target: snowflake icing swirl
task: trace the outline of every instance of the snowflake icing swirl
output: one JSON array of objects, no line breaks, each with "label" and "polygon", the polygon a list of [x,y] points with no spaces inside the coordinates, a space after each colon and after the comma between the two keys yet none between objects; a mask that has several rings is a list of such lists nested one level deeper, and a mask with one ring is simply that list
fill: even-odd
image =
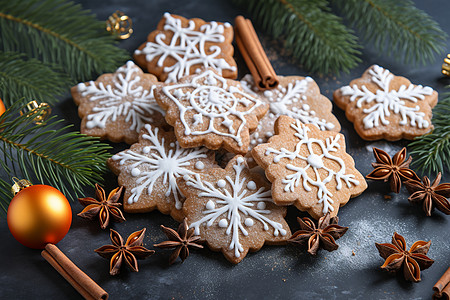
[{"label": "snowflake icing swirl", "polygon": [[[201,74],[193,77],[191,83],[186,83],[164,86],[162,89],[163,93],[173,101],[177,106],[180,112],[180,119],[185,129],[184,135],[202,135],[210,133],[232,138],[237,142],[239,146],[243,145],[241,133],[247,123],[246,116],[252,113],[259,106],[264,103],[255,97],[243,92],[239,88],[227,84],[227,80],[216,74],[211,70],[207,70]],[[209,127],[205,130],[196,130],[191,128],[203,123],[205,119],[209,119]],[[187,117],[187,112],[194,111],[192,127]],[[236,131],[233,126],[236,119],[241,123]],[[189,92],[183,92],[183,88],[190,88]],[[228,132],[224,132],[220,125],[224,126]],[[244,107],[243,112],[238,109]],[[219,123],[215,120],[222,120]]]},{"label": "snowflake icing swirl", "polygon": [[[198,197],[206,197],[211,199],[206,203],[203,213],[204,217],[190,224],[190,228],[194,228],[196,236],[200,234],[200,226],[204,224],[209,227],[220,217],[217,226],[225,229],[225,235],[232,235],[231,241],[229,245],[229,249],[234,251],[235,257],[239,257],[244,250],[240,242],[240,233],[247,237],[251,231],[246,229],[254,225],[255,221],[259,221],[263,224],[264,230],[269,230],[272,226],[274,236],[284,236],[288,233],[283,227],[283,225],[270,219],[266,216],[272,212],[266,208],[266,202],[272,202],[271,195],[271,191],[267,190],[263,187],[257,188],[256,183],[242,176],[242,172],[245,168],[243,157],[237,157],[236,163],[233,167],[235,174],[235,180],[228,176],[213,183],[212,182],[204,181],[197,177],[188,176],[184,176],[187,185],[199,190]],[[227,184],[230,188],[231,192],[226,188]]]},{"label": "snowflake icing swirl", "polygon": [[164,114],[164,112],[157,104],[153,96],[154,85],[151,90],[145,90],[139,84],[141,77],[136,75],[140,70],[133,62],[128,61],[126,65],[120,67],[114,75],[113,81],[112,85],[104,85],[102,81],[97,84],[91,80],[88,85],[82,83],[78,84],[78,89],[82,97],[90,97],[88,101],[97,102],[97,106],[93,108],[91,113],[87,116],[86,128],[91,129],[96,127],[104,129],[108,120],[115,122],[119,116],[125,116],[125,122],[131,123],[130,130],[134,130],[138,132],[145,124],[153,121],[151,114],[156,111]]},{"label": "snowflake icing swirl", "polygon": [[[159,129],[156,126],[153,131],[150,125],[146,123],[145,128],[147,132],[141,137],[151,142],[151,145],[145,146],[140,153],[130,150],[124,151],[112,156],[113,160],[118,161],[122,165],[129,162],[129,172],[132,177],[136,177],[136,184],[138,185],[131,190],[131,195],[128,200],[129,205],[138,201],[145,189],[149,195],[152,194],[154,186],[159,178],[163,178],[163,185],[169,185],[164,196],[174,195],[176,209],[181,209],[182,205],[180,198],[181,193],[176,182],[176,179],[185,175],[198,175],[186,167],[192,166],[192,160],[199,158],[207,158],[207,148],[194,148],[186,149],[179,146],[178,142],[170,143],[169,147],[165,147],[164,137],[158,139],[158,133]],[[194,168],[202,170],[203,166],[202,162],[198,161],[194,164]]]},{"label": "snowflake icing swirl", "polygon": [[390,71],[376,65],[368,71],[371,76],[371,81],[375,83],[380,89],[373,93],[364,84],[360,89],[356,84],[352,86],[345,86],[341,88],[342,96],[350,96],[350,102],[357,100],[356,105],[359,109],[365,103],[374,103],[371,107],[363,109],[363,113],[367,114],[363,120],[364,128],[368,129],[380,126],[380,123],[385,126],[389,124],[387,118],[393,113],[401,116],[400,125],[408,125],[408,117],[410,120],[409,125],[421,128],[426,128],[431,125],[425,118],[425,113],[419,111],[420,107],[417,105],[413,107],[406,106],[406,101],[414,103],[425,98],[425,96],[431,95],[433,91],[431,87],[424,87],[420,85],[416,85],[410,84],[407,88],[404,84],[397,90],[390,90],[390,84],[394,77]]},{"label": "snowflake icing swirl", "polygon": [[235,72],[237,67],[229,65],[226,60],[222,58],[218,58],[222,51],[220,47],[216,45],[211,46],[207,50],[205,44],[208,43],[222,43],[225,41],[224,32],[224,26],[229,27],[229,22],[223,25],[216,22],[210,22],[201,26],[199,30],[195,30],[195,22],[190,19],[187,27],[182,27],[182,23],[180,19],[172,17],[168,12],[164,14],[165,21],[164,30],[174,33],[169,45],[164,42],[166,36],[163,32],[155,36],[155,42],[147,42],[143,49],[134,51],[137,55],[144,54],[147,61],[151,61],[159,56],[157,63],[157,67],[162,67],[167,57],[177,60],[174,65],[164,67],[164,72],[168,73],[168,77],[165,83],[176,82],[184,76],[190,75],[190,68],[195,65],[214,68],[220,74],[222,74],[222,70],[227,69]]},{"label": "snowflake icing swirl", "polygon": [[[338,142],[340,138],[339,134],[333,137],[326,138],[325,142],[322,140],[308,137],[309,128],[297,120],[291,126],[296,132],[294,135],[300,140],[297,144],[294,151],[290,151],[284,148],[279,149],[267,148],[265,155],[274,154],[273,162],[277,163],[283,158],[287,158],[291,160],[299,159],[306,162],[306,166],[301,167],[290,164],[285,165],[287,169],[296,172],[286,176],[282,181],[286,192],[294,192],[295,188],[302,184],[304,189],[308,192],[312,190],[310,185],[315,186],[318,190],[317,192],[318,202],[323,204],[323,215],[334,210],[332,206],[334,202],[333,195],[326,185],[335,178],[337,191],[342,188],[344,182],[349,189],[352,185],[359,185],[359,181],[355,180],[355,175],[351,174],[346,174],[346,167],[343,159],[332,154],[332,152],[336,152],[340,146]],[[327,167],[324,163],[324,157],[339,164],[340,168],[338,171],[334,171],[331,167]],[[303,144],[307,147],[309,154],[307,157],[300,155],[300,150]],[[319,145],[322,153],[314,153],[313,144]],[[320,178],[319,169],[325,170],[328,175],[324,178]],[[316,178],[311,178],[306,172],[310,167],[313,171]]]}]

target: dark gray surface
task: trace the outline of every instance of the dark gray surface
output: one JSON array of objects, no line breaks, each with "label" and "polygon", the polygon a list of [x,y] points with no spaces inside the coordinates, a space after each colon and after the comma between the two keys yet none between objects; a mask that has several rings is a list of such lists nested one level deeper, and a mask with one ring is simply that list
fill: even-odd
[{"label": "dark gray surface", "polygon": [[[450,218],[439,212],[435,212],[432,217],[426,217],[419,208],[412,206],[408,203],[405,189],[398,195],[393,194],[390,200],[383,199],[388,187],[381,183],[369,182],[369,188],[359,197],[350,201],[339,213],[341,225],[350,227],[348,233],[338,241],[340,248],[332,253],[323,251],[313,258],[298,248],[265,246],[258,252],[249,254],[240,264],[233,266],[219,253],[213,253],[207,249],[193,252],[185,263],[168,266],[169,251],[159,251],[147,260],[139,261],[140,273],[133,273],[123,268],[121,275],[113,277],[108,274],[108,261],[98,256],[93,250],[109,242],[109,231],[100,229],[97,223],[85,220],[75,216],[82,208],[79,203],[72,203],[74,215],[70,232],[57,246],[76,264],[103,287],[113,299],[182,299],[226,299],[230,298],[321,299],[430,299],[433,285],[450,264],[450,247],[448,237]],[[0,299],[79,299],[79,295],[40,255],[39,251],[26,248],[14,240],[7,227],[6,220],[2,219],[0,223],[0,254]],[[79,2],[97,14],[100,19],[105,19],[118,8],[133,18],[135,34],[120,45],[131,52],[146,39],[146,35],[153,30],[164,12],[179,14],[189,18],[198,17],[208,20],[233,22],[234,17],[244,12],[227,1],[124,1],[85,1]],[[404,235],[409,245],[419,239],[432,240],[429,256],[437,261],[431,268],[422,273],[422,282],[415,284],[406,282],[399,276],[391,276],[378,269],[384,261],[378,256],[374,242],[389,242],[394,231]],[[349,74],[337,78],[313,76],[321,88],[323,94],[331,99],[333,91],[361,74],[368,67],[374,63],[387,67],[394,73],[408,77],[413,82],[431,86],[440,92],[449,81],[440,76],[440,65],[443,57],[438,57],[435,63],[422,67],[406,66],[365,49],[363,63]],[[340,109],[335,108],[334,112],[341,123],[348,147],[348,151],[355,159],[357,167],[364,176],[371,171],[370,162],[374,161],[371,150],[374,145],[394,153],[408,143],[404,142],[366,142],[360,139]],[[147,228],[145,244],[148,248],[165,238],[159,227],[160,223],[174,228],[178,224],[169,217],[156,212],[144,214],[126,214],[127,222],[120,224],[113,224],[113,228],[125,236],[143,227]],[[281,49],[270,38],[260,35],[278,74],[285,75],[307,75],[302,68],[292,63],[289,57],[277,56]],[[449,4],[448,0],[418,2],[418,6],[434,16],[445,31],[450,32]],[[70,97],[66,97],[60,104],[54,107],[54,112],[79,128],[77,109]],[[295,219],[300,214],[294,209],[289,209],[287,219],[293,231],[299,229]],[[108,191],[116,186],[118,180],[110,173],[105,180]],[[125,144],[115,145],[114,152],[128,148]],[[93,189],[86,189],[86,196],[93,196]],[[443,181],[449,182],[450,178],[447,174]],[[450,52],[450,42],[447,48]]]}]

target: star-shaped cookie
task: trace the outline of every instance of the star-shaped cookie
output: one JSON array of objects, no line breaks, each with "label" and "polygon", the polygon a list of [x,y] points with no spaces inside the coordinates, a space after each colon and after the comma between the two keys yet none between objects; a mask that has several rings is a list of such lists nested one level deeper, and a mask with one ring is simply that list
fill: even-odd
[{"label": "star-shaped cookie", "polygon": [[320,131],[315,125],[302,123],[298,120],[285,116],[280,116],[275,123],[275,134],[267,143],[256,146],[252,151],[252,155],[255,160],[265,171],[267,177],[272,184],[272,195],[275,203],[279,205],[289,205],[294,204],[300,211],[306,211],[312,216],[317,219],[329,212],[332,218],[337,215],[339,207],[345,205],[349,199],[362,193],[367,187],[366,181],[354,166],[354,160],[345,150],[345,139],[342,134],[329,131]]},{"label": "star-shaped cookie", "polygon": [[156,30],[149,34],[146,42],[135,51],[134,58],[138,64],[149,72],[156,75],[162,82],[176,82],[185,76],[194,74],[200,69],[207,67],[211,67],[224,77],[233,79],[237,77],[237,68],[236,63],[233,58],[234,49],[232,45],[233,37],[233,28],[229,23],[209,22],[197,18],[193,19],[189,19],[179,16],[165,13],[158,25]]},{"label": "star-shaped cookie", "polygon": [[186,148],[197,147],[203,145],[212,150],[216,150],[222,147],[228,151],[237,154],[244,154],[248,152],[250,141],[250,133],[256,129],[259,121],[268,110],[268,104],[263,102],[257,95],[251,95],[245,92],[238,81],[223,78],[211,69],[205,69],[201,73],[182,78],[178,83],[162,85],[155,89],[155,98],[157,102],[166,112],[166,121],[175,128],[175,133],[181,146]]},{"label": "star-shaped cookie", "polygon": [[427,133],[434,128],[431,121],[433,107],[437,104],[439,94],[431,88],[413,84],[406,78],[394,75],[388,70],[377,65],[373,65],[365,71],[362,77],[351,81],[349,85],[336,90],[333,95],[335,103],[346,112],[346,116],[354,125],[356,131],[364,140],[374,140],[385,139],[391,141],[402,139],[410,139]]},{"label": "star-shaped cookie", "polygon": [[125,186],[124,203],[124,211],[129,212],[148,212],[156,209],[165,214],[169,214],[177,221],[183,221],[182,203],[184,199],[177,184],[176,179],[185,175],[192,175],[206,171],[215,165],[214,153],[203,147],[187,149],[180,147],[173,132],[166,132],[157,127],[146,124],[141,132],[138,143],[132,145],[130,149],[114,154],[107,162],[108,166],[118,177],[119,186]]},{"label": "star-shaped cookie", "polygon": [[284,243],[292,235],[284,217],[286,213],[286,208],[275,205],[272,200],[270,186],[262,176],[249,170],[242,156],[236,155],[227,165],[225,169],[219,168],[210,169],[207,173],[202,173],[198,175],[187,175],[178,180],[181,191],[186,197],[183,210],[190,228],[194,228],[195,234],[200,236],[213,251],[221,251],[230,262],[237,264],[244,258],[249,251],[257,251],[265,244],[277,244]]},{"label": "star-shaped cookie", "polygon": [[157,79],[154,75],[148,74],[144,74],[141,69],[129,60],[125,65],[117,69],[115,73],[101,75],[97,80],[79,84],[71,88],[71,92],[75,103],[79,106],[78,111],[79,115],[82,119],[80,132],[92,136],[97,136],[115,142],[125,142],[129,144],[137,142],[140,130],[147,123],[162,127],[165,123],[164,118],[164,111],[159,107],[154,98],[153,93],[155,87],[158,83]]}]

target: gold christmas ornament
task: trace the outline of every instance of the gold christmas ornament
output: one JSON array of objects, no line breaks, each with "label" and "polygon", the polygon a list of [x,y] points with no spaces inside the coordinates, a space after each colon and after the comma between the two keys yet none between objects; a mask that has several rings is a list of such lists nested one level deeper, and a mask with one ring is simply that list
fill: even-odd
[{"label": "gold christmas ornament", "polygon": [[51,108],[48,104],[43,102],[39,104],[36,100],[33,100],[28,103],[20,113],[21,115],[25,115],[24,114],[28,117],[32,117],[33,118],[33,122],[37,125],[39,125],[43,123],[47,120],[51,113]]},{"label": "gold christmas ornament", "polygon": [[106,30],[111,33],[119,39],[126,39],[130,37],[133,32],[132,25],[132,19],[119,10],[118,10],[110,16],[108,18],[106,22]]},{"label": "gold christmas ornament", "polygon": [[6,110],[6,109],[4,105],[4,104],[0,98],[0,117]]},{"label": "gold christmas ornament", "polygon": [[442,74],[447,75],[445,76],[450,76],[450,54],[447,54],[447,56],[444,60],[444,63],[442,65]]},{"label": "gold christmas ornament", "polygon": [[14,179],[15,183],[12,188],[13,193],[15,194],[8,208],[7,217],[8,226],[14,238],[22,244],[28,247],[38,249],[43,249],[47,243],[57,244],[66,234],[69,230],[72,220],[72,211],[69,203],[66,198],[59,190],[47,185],[32,185],[30,181]]}]

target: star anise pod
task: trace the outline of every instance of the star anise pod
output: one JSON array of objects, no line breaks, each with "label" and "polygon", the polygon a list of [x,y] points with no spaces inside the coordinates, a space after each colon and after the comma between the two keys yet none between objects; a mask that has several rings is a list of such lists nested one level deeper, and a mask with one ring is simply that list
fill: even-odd
[{"label": "star anise pod", "polygon": [[290,238],[288,242],[301,245],[307,242],[308,249],[308,253],[315,255],[320,247],[330,252],[335,250],[339,247],[334,240],[337,239],[344,235],[348,229],[348,227],[344,227],[337,225],[338,221],[338,217],[330,218],[330,214],[328,213],[319,219],[317,228],[313,221],[307,217],[301,218],[297,217],[301,230],[295,232]]},{"label": "star anise pod", "polygon": [[169,264],[173,264],[177,258],[177,257],[181,257],[182,263],[189,255],[189,247],[201,249],[203,246],[197,243],[201,236],[193,236],[194,232],[194,228],[188,229],[188,225],[185,217],[183,221],[179,226],[178,230],[176,231],[170,228],[161,225],[162,230],[166,235],[169,240],[158,244],[153,245],[156,247],[163,248],[175,248],[169,259]]},{"label": "star anise pod", "polygon": [[431,216],[431,213],[434,207],[435,207],[444,213],[448,215],[450,214],[450,202],[448,198],[450,197],[450,183],[439,184],[442,177],[440,171],[433,183],[431,184],[429,179],[426,175],[421,181],[413,180],[409,180],[404,183],[411,195],[408,199],[409,201],[417,203],[422,203],[423,209],[426,213],[427,216]]},{"label": "star anise pod", "polygon": [[390,184],[390,188],[392,192],[399,193],[401,186],[402,181],[410,180],[411,179],[420,181],[419,177],[416,174],[413,170],[409,169],[409,166],[412,160],[411,155],[406,161],[406,149],[405,147],[394,155],[392,159],[386,152],[380,149],[374,147],[373,152],[377,162],[371,164],[375,169],[371,173],[366,176],[366,178],[374,180],[384,180],[385,183],[389,180]]},{"label": "star anise pod", "polygon": [[92,220],[98,215],[100,223],[102,229],[105,229],[109,224],[111,216],[113,221],[117,222],[121,222],[125,221],[123,214],[119,207],[122,203],[117,203],[122,193],[123,187],[117,188],[111,191],[107,199],[105,192],[103,188],[97,184],[95,184],[96,192],[96,199],[90,197],[84,198],[78,198],[79,202],[85,207],[77,216]]},{"label": "star anise pod", "polygon": [[97,254],[110,260],[110,274],[114,275],[118,274],[124,260],[129,268],[134,272],[138,272],[138,266],[137,259],[143,259],[153,254],[155,251],[147,249],[142,246],[146,228],[143,228],[142,230],[132,233],[128,238],[125,245],[120,234],[112,229],[110,229],[110,238],[112,242],[112,245],[106,245],[94,250]]},{"label": "star anise pod", "polygon": [[392,240],[392,244],[386,243],[381,244],[375,243],[381,257],[385,259],[385,263],[381,267],[381,268],[394,273],[399,271],[403,267],[403,273],[406,280],[416,282],[420,281],[420,271],[429,268],[435,261],[426,256],[431,244],[431,241],[427,242],[423,241],[418,241],[413,244],[409,250],[406,250],[406,244],[405,240],[401,235],[394,232]]}]

